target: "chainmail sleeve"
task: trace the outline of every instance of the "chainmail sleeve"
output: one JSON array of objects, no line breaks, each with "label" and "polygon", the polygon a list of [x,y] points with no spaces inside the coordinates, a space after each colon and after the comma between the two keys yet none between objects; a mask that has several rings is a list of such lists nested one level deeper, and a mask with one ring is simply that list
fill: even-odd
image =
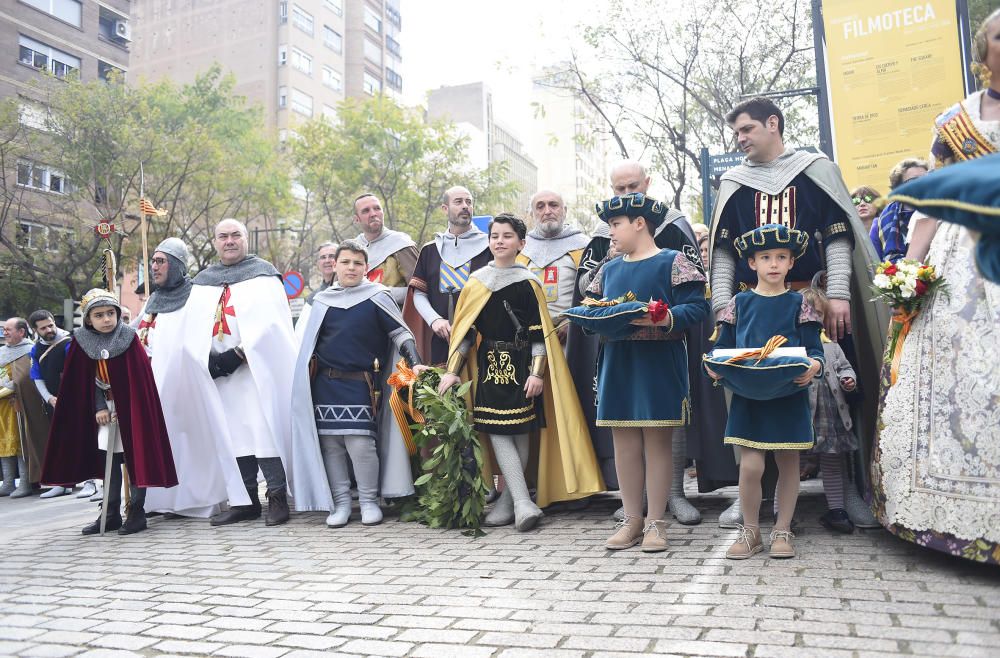
[{"label": "chainmail sleeve", "polygon": [[712,307],[713,313],[717,313],[726,307],[733,295],[734,284],[736,272],[736,261],[733,253],[729,249],[722,248],[714,250],[712,256],[710,277],[711,281]]},{"label": "chainmail sleeve", "polygon": [[831,299],[850,301],[851,257],[852,246],[849,239],[838,239],[828,243],[826,247],[827,269],[827,296]]}]

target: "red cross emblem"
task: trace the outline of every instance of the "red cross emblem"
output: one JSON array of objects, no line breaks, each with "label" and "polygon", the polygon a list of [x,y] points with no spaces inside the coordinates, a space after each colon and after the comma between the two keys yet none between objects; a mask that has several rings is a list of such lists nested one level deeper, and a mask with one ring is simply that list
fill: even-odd
[{"label": "red cross emblem", "polygon": [[230,287],[226,285],[221,296],[216,312],[216,321],[213,327],[213,335],[221,341],[223,340],[223,335],[231,335],[231,331],[227,321],[226,316],[236,316],[234,306],[229,305],[231,294]]},{"label": "red cross emblem", "polygon": [[148,334],[149,330],[155,328],[156,324],[156,314],[145,314],[139,324],[137,332],[140,338],[140,342],[144,345],[148,346]]}]

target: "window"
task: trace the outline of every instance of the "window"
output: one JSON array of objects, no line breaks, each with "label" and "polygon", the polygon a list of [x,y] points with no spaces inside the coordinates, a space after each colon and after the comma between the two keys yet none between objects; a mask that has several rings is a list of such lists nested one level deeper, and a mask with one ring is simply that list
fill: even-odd
[{"label": "window", "polygon": [[338,16],[343,14],[343,4],[342,0],[324,0],[324,7],[333,12]]},{"label": "window", "polygon": [[18,219],[18,231],[16,237],[16,244],[22,248],[39,250],[43,249],[53,252],[58,250],[58,244],[62,234],[69,233],[65,228],[50,227],[31,221]]},{"label": "window", "polygon": [[390,23],[396,27],[397,29],[401,29],[401,17],[398,8],[392,6],[387,4],[385,10],[386,17]]},{"label": "window", "polygon": [[324,26],[324,32],[323,37],[325,46],[338,53],[342,53],[343,49],[343,36],[328,26]]},{"label": "window", "polygon": [[370,95],[378,95],[381,91],[381,80],[366,70],[363,74],[363,91]]},{"label": "window", "polygon": [[311,36],[314,34],[314,23],[312,15],[304,11],[297,5],[293,5],[292,12],[292,22],[294,26]]},{"label": "window", "polygon": [[342,78],[340,73],[329,67],[324,66],[322,72],[322,81],[324,85],[334,90],[339,91],[342,89]]},{"label": "window", "polygon": [[386,76],[386,84],[391,88],[397,91],[402,91],[402,77],[395,71],[387,68],[385,72]]},{"label": "window", "polygon": [[40,69],[48,69],[59,78],[63,78],[68,75],[79,70],[80,66],[80,59],[69,54],[51,47],[41,42],[19,35],[19,62]]},{"label": "window", "polygon": [[401,59],[401,51],[399,42],[398,42],[390,36],[386,35],[386,49],[398,59]]},{"label": "window", "polygon": [[29,188],[61,194],[69,192],[68,186],[62,173],[52,170],[48,167],[27,161],[18,161],[17,166],[17,184]]},{"label": "window", "polygon": [[287,62],[287,46],[283,45],[278,47],[278,66],[284,66]]},{"label": "window", "polygon": [[288,20],[288,4],[286,0],[282,0],[279,4],[279,24],[286,24]]},{"label": "window", "polygon": [[77,0],[20,0],[23,2],[39,10],[49,14],[63,21],[71,24],[77,27],[81,27],[82,23],[82,4]]},{"label": "window", "polygon": [[364,6],[364,24],[377,33],[381,34],[382,28],[382,23],[381,16],[377,12],[367,5]]},{"label": "window", "polygon": [[287,87],[281,86],[278,91],[278,106],[281,110],[287,107]]},{"label": "window", "polygon": [[297,48],[292,48],[291,65],[296,69],[310,76],[312,72],[312,57]]},{"label": "window", "polygon": [[291,100],[291,109],[296,112],[311,117],[313,112],[313,98],[307,94],[296,89],[292,89]]},{"label": "window", "polygon": [[380,45],[370,39],[366,38],[364,40],[364,55],[367,60],[381,67],[382,63],[382,50]]},{"label": "window", "polygon": [[323,104],[322,113],[323,118],[334,124],[338,121],[338,115],[336,109],[328,105]]},{"label": "window", "polygon": [[111,81],[113,76],[119,82],[124,81],[125,76],[125,72],[121,69],[99,59],[98,64],[98,74],[99,78],[107,82]]}]

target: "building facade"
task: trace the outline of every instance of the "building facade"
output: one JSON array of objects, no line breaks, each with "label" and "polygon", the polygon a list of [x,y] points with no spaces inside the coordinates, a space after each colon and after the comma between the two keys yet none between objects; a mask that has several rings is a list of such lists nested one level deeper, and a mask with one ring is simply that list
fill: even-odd
[{"label": "building facade", "polygon": [[468,156],[473,167],[481,169],[493,163],[505,163],[509,178],[517,187],[516,209],[518,214],[526,216],[531,196],[538,188],[538,169],[534,161],[525,151],[523,142],[512,130],[494,116],[491,91],[483,82],[475,82],[470,84],[442,87],[431,91],[428,96],[427,107],[428,118],[432,120],[446,120],[454,123],[459,131],[469,137]]},{"label": "building facade", "polygon": [[135,7],[136,33],[132,64],[135,74],[154,80],[167,77],[179,82],[189,82],[216,62],[236,77],[236,92],[263,107],[267,125],[283,136],[299,122],[320,116],[335,120],[337,105],[347,97],[398,93],[403,87],[398,71],[401,54],[399,39],[401,24],[399,0],[218,0],[208,3],[191,0],[146,0]]}]

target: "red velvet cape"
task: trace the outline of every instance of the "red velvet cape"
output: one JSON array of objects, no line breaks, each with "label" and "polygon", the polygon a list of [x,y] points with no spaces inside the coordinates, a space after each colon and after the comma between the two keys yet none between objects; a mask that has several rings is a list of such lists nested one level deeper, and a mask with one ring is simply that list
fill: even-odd
[{"label": "red velvet cape", "polygon": [[[132,485],[140,487],[173,487],[178,482],[166,427],[148,356],[136,337],[124,353],[106,361],[117,414],[125,460]],[[42,483],[53,486],[71,486],[88,479],[103,479],[105,466],[103,454],[98,448],[95,399],[96,391],[95,380],[97,361],[91,359],[74,340],[67,355],[51,425],[42,474]]]}]

